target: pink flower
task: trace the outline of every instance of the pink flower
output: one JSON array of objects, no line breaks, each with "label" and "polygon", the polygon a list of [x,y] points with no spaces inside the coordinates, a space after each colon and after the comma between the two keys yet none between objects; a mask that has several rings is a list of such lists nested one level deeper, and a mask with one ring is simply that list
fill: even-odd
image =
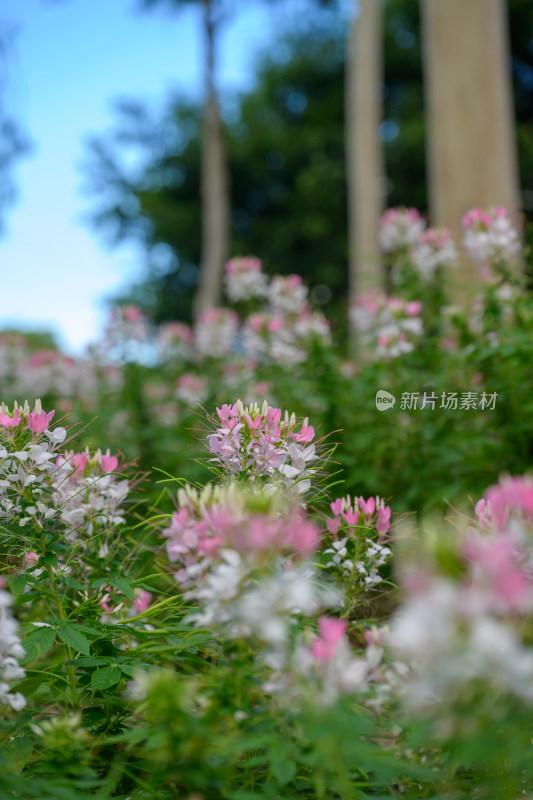
[{"label": "pink flower", "polygon": [[282,318],[278,317],[274,317],[268,322],[267,327],[269,331],[274,333],[278,332],[282,329],[284,324]]},{"label": "pink flower", "polygon": [[152,599],[152,595],[149,591],[143,590],[138,591],[137,596],[133,600],[133,606],[137,613],[141,613],[146,610],[149,606]]},{"label": "pink flower", "polygon": [[0,425],[4,428],[13,428],[19,425],[20,421],[20,411],[17,407],[12,417],[5,413],[0,414]]},{"label": "pink flower", "polygon": [[29,566],[30,567],[34,567],[37,563],[39,559],[39,555],[36,553],[32,551],[33,552],[29,552],[25,553],[24,558],[25,565]]},{"label": "pink flower", "polygon": [[335,534],[337,533],[341,525],[340,517],[335,517],[334,519],[328,518],[326,522],[327,528],[330,533]]},{"label": "pink flower", "polygon": [[100,465],[102,472],[106,473],[111,473],[116,471],[118,466],[118,458],[115,456],[111,456],[109,449],[107,449],[106,453],[101,456],[100,461]]},{"label": "pink flower", "polygon": [[88,459],[87,455],[83,453],[77,453],[79,454],[73,454],[68,460],[69,464],[75,468],[69,477],[70,482],[74,482],[83,476],[84,471],[87,465]]},{"label": "pink flower", "polygon": [[297,441],[308,443],[312,441],[315,435],[315,431],[313,426],[308,426],[302,425],[301,431],[297,433],[292,434],[293,438]]},{"label": "pink flower", "polygon": [[342,511],[341,515],[344,519],[347,525],[355,527],[357,525],[359,513],[357,507],[354,509],[350,508],[346,511]]},{"label": "pink flower", "polygon": [[291,539],[290,543],[295,550],[300,553],[307,554],[314,552],[319,545],[320,535],[317,526],[311,522],[307,521],[299,515],[293,515],[290,524]]},{"label": "pink flower", "polygon": [[127,305],[122,307],[122,315],[124,320],[128,322],[138,322],[144,320],[144,315],[142,311],[138,306],[134,305]]},{"label": "pink flower", "polygon": [[260,260],[254,257],[236,257],[226,262],[225,269],[227,274],[235,274],[241,272],[260,272],[262,265]]},{"label": "pink flower", "polygon": [[358,499],[358,504],[363,514],[373,514],[375,510],[375,499],[371,496],[366,502],[362,497]]},{"label": "pink flower", "polygon": [[533,584],[531,575],[520,562],[521,556],[512,537],[507,534],[500,534],[490,537],[481,537],[474,534],[467,539],[464,550],[465,555],[472,563],[480,568],[482,576],[487,580],[496,602],[512,609],[519,610],[531,600]]},{"label": "pink flower", "polygon": [[332,512],[335,516],[339,516],[342,510],[343,504],[342,498],[337,499],[331,503],[330,507]]},{"label": "pink flower", "polygon": [[521,512],[532,520],[533,518],[533,479],[519,476],[517,477],[508,477],[501,480],[499,484],[491,487],[485,492],[485,498],[490,505],[494,516],[501,528],[505,526],[507,519],[507,512]]},{"label": "pink flower", "polygon": [[387,506],[378,508],[377,521],[376,525],[376,529],[379,534],[386,534],[390,528],[391,508]]},{"label": "pink flower", "polygon": [[422,309],[422,303],[419,301],[412,301],[405,304],[405,311],[406,315],[411,317],[419,315]]},{"label": "pink flower", "polygon": [[319,637],[311,644],[311,652],[317,661],[331,661],[335,654],[337,646],[344,636],[347,628],[347,621],[339,620],[331,617],[323,616],[319,620]]},{"label": "pink flower", "polygon": [[55,410],[48,413],[43,411],[40,402],[37,402],[35,408],[29,415],[27,421],[27,428],[33,433],[42,433],[47,429],[50,422],[55,414]]}]

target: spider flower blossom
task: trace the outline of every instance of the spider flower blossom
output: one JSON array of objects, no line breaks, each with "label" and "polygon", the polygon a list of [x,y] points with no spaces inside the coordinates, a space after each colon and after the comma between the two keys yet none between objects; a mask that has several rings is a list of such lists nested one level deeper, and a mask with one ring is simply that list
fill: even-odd
[{"label": "spider flower blossom", "polygon": [[279,494],[272,495],[268,498],[233,484],[224,487],[207,484],[200,494],[190,486],[178,491],[178,510],[172,514],[170,524],[162,532],[162,536],[167,539],[166,548],[169,560],[179,566],[174,578],[185,587],[193,587],[204,578],[205,574],[226,559],[228,550],[237,552],[250,568],[270,560],[273,554],[290,554],[301,557],[309,555],[316,550],[319,540],[318,528],[303,516],[301,509],[287,509]]},{"label": "spider flower blossom", "polygon": [[331,602],[331,594],[317,586],[315,574],[307,559],[316,550],[319,540],[319,529],[303,515],[302,510],[287,505],[284,496],[276,493],[267,496],[235,484],[216,486],[208,484],[200,493],[191,487],[178,491],[179,508],[172,516],[169,526],[162,533],[170,561],[178,566],[175,579],[200,606],[193,618],[197,625],[220,628],[231,638],[252,635],[270,647],[283,647],[288,640],[291,621],[296,614],[313,614]]},{"label": "spider flower blossom", "polygon": [[284,315],[289,314],[293,314],[297,315],[303,312],[306,308],[308,289],[303,282],[301,276],[294,274],[287,276],[277,275],[273,277],[269,289],[269,301],[274,310]]},{"label": "spider flower blossom", "polygon": [[218,308],[204,311],[199,316],[194,329],[194,343],[197,354],[202,358],[208,357],[223,358],[231,354],[233,350],[238,329],[238,317],[232,310]]},{"label": "spider flower blossom", "polygon": [[205,377],[194,375],[190,373],[183,373],[178,379],[176,387],[176,398],[192,406],[202,403],[207,399],[209,391],[208,388],[208,382]]},{"label": "spider flower blossom", "polygon": [[381,248],[384,253],[392,253],[409,248],[417,244],[425,228],[425,223],[417,209],[400,207],[388,209],[379,220],[378,235]]},{"label": "spider flower blossom", "polygon": [[506,208],[500,206],[496,206],[485,212],[478,208],[473,209],[464,215],[462,220],[464,232],[463,242],[468,255],[479,264],[493,266],[508,262],[516,262],[521,250],[519,235],[508,216]]},{"label": "spider flower blossom", "polygon": [[291,702],[299,704],[304,700],[311,705],[326,707],[331,706],[341,694],[354,693],[368,693],[370,684],[374,681],[383,651],[381,647],[369,645],[364,652],[355,655],[346,637],[346,623],[333,617],[321,616],[318,621],[319,634],[310,644],[305,641],[305,635],[297,638],[293,650],[288,652],[279,650],[268,654],[265,660],[272,669],[272,673],[263,688]]},{"label": "spider flower blossom", "polygon": [[495,694],[509,693],[529,702],[533,702],[533,649],[524,646],[516,629],[510,621],[501,617],[479,602],[468,581],[457,583],[443,577],[425,575],[408,587],[407,596],[391,624],[389,637],[392,653],[409,667],[400,691],[409,708],[421,711],[441,702],[445,706],[461,697],[463,690],[472,682],[484,681]]},{"label": "spider flower blossom", "polygon": [[[73,542],[90,539],[97,528],[101,531],[124,522],[122,506],[129,489],[128,481],[117,480],[118,458],[108,450],[103,454],[99,449],[92,457],[88,450],[77,454],[72,451],[59,453],[58,448],[67,438],[67,429],[60,427],[50,429],[49,424],[55,412],[43,412],[40,402],[36,401],[34,411],[26,403],[21,407],[16,407],[13,417],[5,406],[0,407],[3,415],[13,418],[19,415],[21,422],[16,428],[0,427],[0,519],[4,522],[3,539],[18,547],[19,540],[27,551],[35,550],[34,536],[45,527]],[[105,546],[105,542],[99,537],[99,546]]]},{"label": "spider flower blossom", "polygon": [[[57,457],[57,470],[54,482],[52,499],[65,530],[66,538],[72,543],[82,542],[85,548],[97,530],[101,532],[125,523],[123,506],[130,489],[129,481],[117,479],[115,472],[118,466],[118,457],[110,455],[108,449],[104,455],[99,449],[92,458],[88,451],[81,453],[66,452]],[[99,547],[105,551],[106,545],[104,540],[99,536]]]},{"label": "spider flower blossom", "polygon": [[315,470],[308,468],[310,464],[317,461],[318,457],[314,441],[315,431],[306,418],[300,425],[294,414],[290,415],[286,411],[283,419],[281,409],[269,406],[265,400],[261,408],[257,405],[246,407],[238,400],[234,405],[224,405],[216,410],[220,424],[208,438],[209,450],[214,456],[211,460],[231,476],[245,476],[252,482],[258,479],[266,479],[275,484],[280,484],[298,494],[302,494],[309,490]]},{"label": "spider flower blossom", "polygon": [[[343,578],[356,575],[361,586],[367,589],[372,588],[384,580],[379,570],[391,559],[392,551],[385,543],[390,528],[391,510],[380,497],[371,497],[366,500],[361,497],[352,499],[348,497],[340,498],[330,504],[334,516],[327,519],[327,529],[330,535],[327,548],[322,553],[330,557],[325,566],[339,572]],[[378,536],[367,535],[374,530]]]},{"label": "spider flower blossom", "polygon": [[450,230],[444,228],[440,229],[430,228],[422,233],[418,241],[414,244],[409,253],[411,261],[421,275],[426,279],[431,279],[440,268],[445,269],[455,266],[457,262],[457,253]]},{"label": "spider flower blossom", "polygon": [[329,324],[323,315],[319,312],[311,312],[306,308],[295,317],[274,318],[268,327],[269,339],[269,354],[273,363],[278,363],[286,367],[291,367],[304,362],[308,359],[310,348],[315,341],[322,346],[330,344],[330,333]]},{"label": "spider flower blossom", "polygon": [[363,345],[372,349],[376,359],[386,359],[395,358],[414,350],[423,335],[423,325],[421,317],[422,305],[419,301],[405,301],[401,298],[393,297],[387,298],[379,292],[371,292],[360,296],[350,310],[350,319],[353,326],[359,335]]},{"label": "spider flower blossom", "polygon": [[391,625],[390,640],[393,651],[409,665],[409,675],[403,688],[407,703],[414,708],[426,708],[436,703],[448,703],[460,698],[464,687],[474,681],[482,681],[498,694],[507,693],[533,703],[533,648],[525,646],[521,636],[521,620],[529,618],[533,609],[533,544],[530,534],[533,510],[530,503],[532,483],[530,479],[516,477],[505,479],[489,489],[476,507],[478,525],[469,527],[457,547],[456,560],[461,569],[454,569],[455,581],[448,575],[429,573],[426,566],[414,572],[405,585],[406,597]]},{"label": "spider flower blossom", "polygon": [[225,285],[227,294],[231,302],[245,301],[256,298],[263,298],[267,296],[268,290],[268,285],[266,276],[262,271],[262,265],[259,259],[252,257],[237,257],[227,261],[225,269]]},{"label": "spider flower blossom", "polygon": [[485,493],[483,503],[477,505],[481,514],[490,511],[494,524],[501,528],[505,527],[510,516],[524,520],[529,525],[533,525],[533,477],[512,476],[502,478],[499,483],[489,488]]},{"label": "spider flower blossom", "polygon": [[65,428],[59,427],[52,429],[49,426],[55,412],[45,412],[38,399],[32,412],[27,401],[20,408],[16,403],[13,413],[3,403],[0,408],[3,417],[13,420],[18,419],[20,423],[15,426],[7,425],[0,426],[0,517],[4,525],[3,538],[9,538],[11,525],[22,527],[31,521],[39,529],[46,521],[57,515],[57,511],[50,499],[54,486],[54,477],[57,470],[54,462],[56,449],[65,439],[67,435]]},{"label": "spider flower blossom", "polygon": [[244,349],[248,355],[262,362],[270,362],[287,368],[305,362],[308,357],[310,347],[315,341],[324,346],[330,342],[329,324],[320,312],[311,313],[306,309],[296,316],[287,317],[277,313],[254,313],[246,319],[242,332],[242,338]]},{"label": "spider flower blossom", "polygon": [[19,666],[18,660],[25,655],[18,634],[18,624],[11,612],[12,598],[9,592],[5,590],[3,579],[0,577],[0,703],[17,711],[21,710],[27,704],[24,696],[18,692],[11,692],[10,683],[17,681],[25,677],[25,670]]},{"label": "spider flower blossom", "polygon": [[177,358],[188,359],[192,355],[193,337],[193,333],[191,329],[188,325],[178,322],[169,322],[159,326],[157,332],[157,343],[158,351],[163,360],[167,360]]},{"label": "spider flower blossom", "polygon": [[136,305],[129,304],[116,307],[111,312],[105,331],[105,341],[108,346],[115,346],[123,343],[129,341],[140,343],[144,343],[147,339],[149,335],[149,325],[148,320],[142,310]]}]

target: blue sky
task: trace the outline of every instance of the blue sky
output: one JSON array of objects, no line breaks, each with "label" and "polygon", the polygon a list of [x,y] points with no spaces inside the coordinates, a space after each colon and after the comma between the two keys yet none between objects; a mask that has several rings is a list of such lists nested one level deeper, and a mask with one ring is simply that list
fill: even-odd
[{"label": "blue sky", "polygon": [[[112,100],[122,96],[142,97],[153,102],[162,101],[167,91],[176,86],[198,96],[202,86],[201,23],[197,10],[188,5],[178,14],[138,13],[138,0],[19,0],[0,4],[1,17],[19,30],[10,56],[6,104],[34,143],[33,153],[16,167],[15,177],[19,192],[17,203],[7,214],[7,233],[0,241],[0,269],[2,277],[0,328],[52,329],[61,345],[74,353],[97,336],[105,316],[104,297],[142,274],[142,255],[133,245],[110,251],[81,219],[92,203],[83,192],[84,141],[90,133],[104,132],[113,123]],[[266,43],[277,12],[250,2],[228,23],[221,38],[219,81],[222,88],[244,88],[250,84],[255,56]]]}]

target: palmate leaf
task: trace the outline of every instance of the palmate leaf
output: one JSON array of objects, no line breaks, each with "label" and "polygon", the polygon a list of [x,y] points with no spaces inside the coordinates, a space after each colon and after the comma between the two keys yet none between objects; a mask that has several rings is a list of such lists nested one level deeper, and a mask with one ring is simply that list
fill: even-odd
[{"label": "palmate leaf", "polygon": [[76,651],[88,656],[90,655],[90,643],[84,634],[80,631],[76,625],[67,624],[58,630],[58,636],[63,642]]},{"label": "palmate leaf", "polygon": [[22,662],[26,664],[46,654],[51,649],[54,644],[56,636],[56,630],[48,626],[42,626],[30,633],[22,642],[26,654]]},{"label": "palmate leaf", "polygon": [[94,690],[104,690],[118,683],[122,676],[121,669],[115,665],[109,665],[96,670],[91,677],[91,685]]},{"label": "palmate leaf", "polygon": [[20,573],[22,574],[17,575],[9,581],[9,588],[12,594],[15,598],[22,593],[26,585],[27,577],[24,573]]},{"label": "palmate leaf", "polygon": [[129,580],[121,577],[115,577],[110,580],[111,585],[123,594],[129,599],[133,599],[133,588]]}]

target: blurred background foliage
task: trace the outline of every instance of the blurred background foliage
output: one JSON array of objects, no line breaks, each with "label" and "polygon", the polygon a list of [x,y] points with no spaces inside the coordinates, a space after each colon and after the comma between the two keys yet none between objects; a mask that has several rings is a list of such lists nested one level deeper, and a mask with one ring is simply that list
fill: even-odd
[{"label": "blurred background foliage", "polygon": [[[340,14],[328,13],[326,25],[316,4],[310,1],[304,23],[288,32],[281,30],[278,44],[257,60],[254,88],[238,97],[221,97],[231,179],[232,254],[253,253],[260,255],[268,272],[301,273],[315,290],[315,298],[330,316],[341,319],[347,284],[347,231],[344,138],[344,75],[347,25]],[[170,96],[161,112],[153,112],[134,99],[117,102],[115,129],[91,138],[85,174],[95,202],[89,221],[114,244],[132,238],[142,243],[146,259],[146,278],[119,299],[136,302],[157,321],[191,318],[192,298],[197,279],[201,240],[200,173],[201,106],[182,97]],[[425,159],[425,130],[419,0],[387,0],[385,11],[384,50],[385,55],[384,120],[381,129],[386,161],[388,206],[405,205],[427,210]],[[533,145],[533,9],[527,0],[509,0],[509,17],[520,170],[525,212],[533,208]]]}]

